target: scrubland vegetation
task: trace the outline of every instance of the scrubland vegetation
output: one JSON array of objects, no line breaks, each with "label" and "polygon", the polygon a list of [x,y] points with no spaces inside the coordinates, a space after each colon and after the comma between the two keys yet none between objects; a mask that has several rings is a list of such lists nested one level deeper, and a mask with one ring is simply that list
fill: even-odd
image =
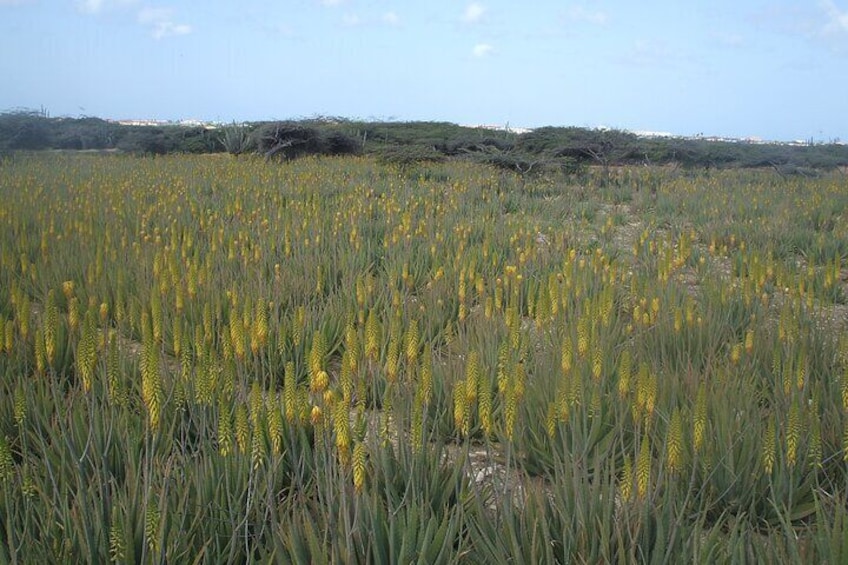
[{"label": "scrubland vegetation", "polygon": [[294,120],[221,124],[212,127],[169,124],[149,125],[126,125],[93,117],[48,117],[46,111],[17,110],[0,113],[0,156],[19,151],[53,150],[58,151],[120,152],[142,155],[230,153],[234,155],[257,154],[278,160],[286,160],[307,155],[371,155],[382,163],[403,166],[449,160],[461,160],[490,165],[524,175],[560,171],[571,174],[584,172],[587,167],[674,165],[690,169],[769,168],[781,175],[817,176],[821,172],[848,167],[848,146],[838,140],[807,140],[790,144],[708,139],[701,137],[643,137],[623,130],[574,127],[543,127],[519,133],[510,130],[465,126],[443,122],[377,122],[325,117]]},{"label": "scrubland vegetation", "polygon": [[653,167],[588,167],[568,176],[556,169],[529,176],[466,161],[395,166],[367,156],[304,158],[279,164],[248,156],[117,156],[16,154],[0,165],[0,562],[592,563],[764,562],[843,563],[848,559],[848,212],[844,176],[835,171],[808,178],[770,170],[698,171]]}]

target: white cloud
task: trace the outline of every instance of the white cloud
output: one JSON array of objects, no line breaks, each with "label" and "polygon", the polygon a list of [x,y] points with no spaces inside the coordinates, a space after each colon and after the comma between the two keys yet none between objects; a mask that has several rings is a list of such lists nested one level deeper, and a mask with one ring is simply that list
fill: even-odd
[{"label": "white cloud", "polygon": [[400,18],[395,12],[391,11],[383,14],[381,18],[382,22],[386,24],[394,26],[400,24]]},{"label": "white cloud", "polygon": [[372,27],[377,25],[394,26],[399,26],[401,22],[400,18],[394,11],[384,13],[381,17],[364,17],[355,13],[348,13],[342,16],[341,22],[344,27],[352,28],[355,27]]},{"label": "white cloud", "polygon": [[77,0],[76,5],[81,12],[89,14],[98,14],[106,10],[114,8],[121,8],[129,6],[136,3],[137,0]]},{"label": "white cloud", "polygon": [[827,48],[836,53],[843,54],[848,50],[848,11],[843,10],[832,0],[819,0],[818,2],[801,5],[786,6],[782,5],[774,6],[752,13],[749,18],[754,24],[769,31],[796,37]]},{"label": "white cloud", "polygon": [[491,44],[484,43],[480,43],[473,46],[472,52],[473,56],[479,58],[484,57],[489,55],[493,52],[494,48]]},{"label": "white cloud", "polygon": [[137,19],[139,23],[150,28],[152,36],[156,39],[161,39],[165,37],[191,34],[192,28],[190,25],[183,23],[178,23],[173,20],[173,10],[169,8],[159,8],[145,7],[138,12]]},{"label": "white cloud", "polygon": [[186,35],[192,32],[192,27],[187,24],[176,24],[172,22],[159,22],[154,26],[153,37],[156,39],[160,39],[164,37],[171,36]]},{"label": "white cloud", "polygon": [[104,2],[103,0],[83,0],[78,3],[79,9],[84,12],[93,14],[100,12],[103,6]]},{"label": "white cloud", "polygon": [[478,2],[473,2],[468,4],[462,16],[462,20],[467,23],[475,23],[481,20],[486,11],[486,9],[484,5]]},{"label": "white cloud", "polygon": [[583,22],[598,25],[603,25],[607,23],[608,19],[606,12],[598,10],[591,10],[579,5],[574,5],[565,13],[568,20],[579,22]]},{"label": "white cloud", "polygon": [[[188,24],[175,21],[173,15],[173,8],[146,6],[142,5],[136,13],[136,21],[141,25],[148,28],[153,38],[158,39],[171,36],[187,35],[192,32],[192,27]],[[77,0],[76,5],[81,12],[95,16],[108,10],[117,9],[125,9],[138,3],[139,0]]]},{"label": "white cloud", "polygon": [[771,31],[802,37],[811,40],[828,40],[832,42],[837,39],[848,36],[848,12],[841,10],[833,0],[821,0],[815,4],[811,4],[789,6],[779,5],[770,7],[751,14],[750,19],[757,25]]},{"label": "white cloud", "polygon": [[27,3],[31,0],[0,0],[0,7],[5,6],[13,6],[22,5]]},{"label": "white cloud", "polygon": [[848,11],[842,11],[836,6],[832,0],[823,0],[820,4],[827,17],[827,21],[822,31],[823,35],[829,35],[848,34]]},{"label": "white cloud", "polygon": [[338,6],[342,4],[344,0],[320,0],[321,5],[325,6],[330,7]]}]

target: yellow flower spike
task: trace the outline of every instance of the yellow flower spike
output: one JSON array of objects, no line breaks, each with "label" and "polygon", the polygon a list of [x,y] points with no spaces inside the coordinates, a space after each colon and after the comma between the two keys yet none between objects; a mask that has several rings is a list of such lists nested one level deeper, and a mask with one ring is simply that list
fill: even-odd
[{"label": "yellow flower spike", "polygon": [[454,384],[453,396],[454,404],[454,426],[463,436],[467,434],[468,425],[467,402],[467,388],[464,380],[457,380]]},{"label": "yellow flower spike", "polygon": [[743,344],[734,344],[731,349],[730,358],[731,362],[735,365],[738,364],[741,358],[741,354],[743,350]]},{"label": "yellow flower spike", "polygon": [[313,335],[308,362],[308,368],[310,379],[316,379],[319,372],[323,371],[328,348],[327,342],[323,332],[317,329]]},{"label": "yellow flower spike", "polygon": [[645,397],[645,412],[649,420],[653,415],[656,405],[658,389],[658,379],[657,375],[654,371],[650,371],[647,383],[647,389]]},{"label": "yellow flower spike", "polygon": [[622,474],[619,486],[620,493],[622,501],[629,501],[632,495],[633,477],[632,461],[629,454],[625,455],[622,470]]},{"label": "yellow flower spike", "polygon": [[52,289],[48,294],[42,329],[43,345],[47,363],[52,366],[54,363],[57,344],[57,334],[59,319],[59,314],[58,307],[55,302],[55,296]]},{"label": "yellow flower spike", "polygon": [[643,361],[640,365],[637,375],[636,389],[635,402],[635,406],[638,412],[644,410],[647,402],[647,398],[649,394],[650,381],[650,370],[647,364]]},{"label": "yellow flower spike", "polygon": [[374,309],[369,311],[365,329],[365,356],[375,362],[381,346],[381,326]]},{"label": "yellow flower spike", "polygon": [[769,419],[765,433],[763,436],[762,459],[763,469],[766,475],[771,475],[772,469],[774,469],[774,465],[776,453],[777,433],[773,417]]},{"label": "yellow flower spike", "polygon": [[796,463],[797,459],[799,442],[802,430],[801,412],[797,401],[793,401],[790,407],[786,435],[786,456],[788,465],[793,468]]},{"label": "yellow flower spike", "polygon": [[[80,320],[79,305],[79,301],[77,297],[73,296],[68,303],[68,325],[72,332],[76,332],[79,327]],[[23,318],[20,319],[23,321]]]},{"label": "yellow flower spike", "polygon": [[92,386],[94,375],[95,366],[97,362],[97,328],[94,319],[94,314],[92,310],[87,310],[77,349],[76,362],[77,373],[82,382],[84,391],[89,392]]},{"label": "yellow flower spike", "polygon": [[70,301],[74,295],[75,289],[75,284],[73,280],[67,280],[62,283],[62,291],[66,299],[66,300]]},{"label": "yellow flower spike", "polygon": [[699,387],[695,402],[694,417],[693,442],[693,448],[696,454],[700,452],[704,443],[707,423],[707,395],[706,386],[702,383]]},{"label": "yellow flower spike", "polygon": [[631,357],[629,349],[625,349],[622,353],[619,360],[618,373],[619,378],[618,385],[618,391],[619,397],[623,399],[628,395],[630,390],[631,368]]},{"label": "yellow flower spike", "polygon": [[323,413],[321,409],[318,405],[313,405],[310,412],[310,421],[312,425],[317,427],[322,421],[323,417]]},{"label": "yellow flower spike", "polygon": [[271,451],[272,455],[277,456],[281,454],[282,450],[283,428],[283,421],[281,407],[278,394],[272,391],[268,396],[266,409],[267,417],[268,432],[271,445]]},{"label": "yellow flower spike", "polygon": [[399,374],[400,362],[400,344],[398,338],[394,338],[390,341],[388,350],[385,371],[386,369],[386,379],[389,384],[396,382]]},{"label": "yellow flower spike", "polygon": [[[34,355],[36,366],[36,373],[42,375],[45,373],[47,365],[47,355],[45,345],[44,332],[40,329],[35,331],[34,348]],[[11,331],[7,334],[6,329],[13,330],[14,328],[11,321],[6,322],[4,317],[0,317],[0,337],[8,337],[6,350],[10,355],[13,341],[13,336]],[[0,353],[3,352],[5,344],[0,344]]]},{"label": "yellow flower spike", "polygon": [[13,411],[13,418],[19,429],[22,428],[27,418],[27,397],[23,386],[22,386],[20,381],[14,390]]},{"label": "yellow flower spike", "polygon": [[681,469],[684,462],[683,426],[681,413],[678,406],[673,411],[671,420],[667,431],[666,448],[666,459],[668,470],[673,474],[678,473]]},{"label": "yellow flower spike", "polygon": [[316,394],[320,395],[324,393],[327,389],[329,385],[329,376],[327,372],[323,370],[319,370],[310,380],[310,391]]},{"label": "yellow flower spike", "polygon": [[251,326],[251,349],[254,354],[267,345],[269,332],[268,317],[265,301],[260,300],[256,302],[254,315]]},{"label": "yellow flower spike", "polygon": [[636,462],[636,474],[637,496],[640,500],[644,500],[647,494],[650,485],[652,456],[649,439],[647,433],[643,437],[641,442],[639,451]]},{"label": "yellow flower spike", "polygon": [[602,350],[600,346],[596,344],[593,348],[592,365],[592,376],[595,381],[598,382],[600,381],[603,373],[603,354]]},{"label": "yellow flower spike", "polygon": [[140,369],[142,380],[142,399],[148,412],[150,426],[154,431],[158,429],[161,415],[161,411],[164,398],[158,349],[153,339],[151,325],[148,314],[144,312],[141,319],[142,331],[142,350],[140,358]]},{"label": "yellow flower spike", "polygon": [[754,328],[749,328],[746,333],[745,340],[745,349],[746,353],[750,355],[753,351],[754,343]]},{"label": "yellow flower spike", "polygon": [[99,307],[99,315],[100,323],[105,325],[108,320],[109,310],[108,304],[106,302],[102,302]]},{"label": "yellow flower spike", "polygon": [[295,371],[295,365],[293,361],[288,361],[285,366],[284,375],[284,385],[283,392],[285,412],[286,419],[290,424],[294,422],[297,417],[297,375]]},{"label": "yellow flower spike", "polygon": [[578,349],[578,354],[581,358],[585,356],[589,348],[589,329],[590,319],[589,312],[583,311],[579,317],[577,322],[578,344],[577,351]]},{"label": "yellow flower spike", "polygon": [[405,352],[407,361],[410,367],[416,364],[418,356],[420,336],[419,338],[418,320],[413,320],[408,328],[404,338]]},{"label": "yellow flower spike", "polygon": [[236,359],[241,360],[245,358],[246,351],[245,342],[245,337],[243,325],[239,319],[232,319],[229,328],[229,343]]},{"label": "yellow flower spike", "polygon": [[248,446],[250,438],[250,429],[248,412],[247,407],[243,404],[239,403],[236,407],[235,414],[235,430],[236,442],[240,453],[244,454],[248,453]]},{"label": "yellow flower spike", "polygon": [[562,345],[561,362],[561,368],[564,375],[566,375],[571,371],[573,360],[573,349],[572,340],[570,334],[566,334],[563,339]]}]

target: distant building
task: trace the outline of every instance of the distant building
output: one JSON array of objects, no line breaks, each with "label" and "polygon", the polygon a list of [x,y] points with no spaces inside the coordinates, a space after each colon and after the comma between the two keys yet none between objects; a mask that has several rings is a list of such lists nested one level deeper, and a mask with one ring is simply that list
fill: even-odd
[{"label": "distant building", "polygon": [[475,125],[463,125],[463,127],[496,131],[503,131],[518,134],[524,134],[534,131],[530,128],[514,127],[507,124],[503,125],[495,124],[477,124]]},{"label": "distant building", "polygon": [[127,126],[159,126],[168,125],[169,122],[165,121],[158,120],[142,119],[130,119],[128,120],[116,120],[115,122],[120,125]]},{"label": "distant building", "polygon": [[213,123],[195,119],[185,119],[177,121],[146,119],[127,119],[123,120],[108,120],[123,126],[146,126],[157,127],[170,126],[193,127],[202,127],[206,129],[216,129],[218,125]]}]

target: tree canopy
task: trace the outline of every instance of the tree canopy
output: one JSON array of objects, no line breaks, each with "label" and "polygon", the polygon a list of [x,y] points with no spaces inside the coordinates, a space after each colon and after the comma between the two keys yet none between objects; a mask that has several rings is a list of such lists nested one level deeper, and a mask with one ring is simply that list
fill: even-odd
[{"label": "tree canopy", "polygon": [[0,113],[0,152],[46,150],[107,150],[151,154],[229,152],[235,154],[255,152],[269,158],[294,158],[309,154],[327,155],[361,153],[370,154],[388,162],[406,163],[453,159],[468,159],[523,173],[550,168],[576,170],[583,166],[646,165],[677,165],[690,168],[770,167],[785,173],[848,166],[848,145],[834,143],[804,144],[755,143],[697,138],[643,137],[622,130],[569,127],[544,127],[523,133],[479,127],[467,127],[445,122],[371,122],[333,118],[259,122],[210,127],[171,125],[124,125],[95,117],[51,118],[44,111],[17,110]]}]

